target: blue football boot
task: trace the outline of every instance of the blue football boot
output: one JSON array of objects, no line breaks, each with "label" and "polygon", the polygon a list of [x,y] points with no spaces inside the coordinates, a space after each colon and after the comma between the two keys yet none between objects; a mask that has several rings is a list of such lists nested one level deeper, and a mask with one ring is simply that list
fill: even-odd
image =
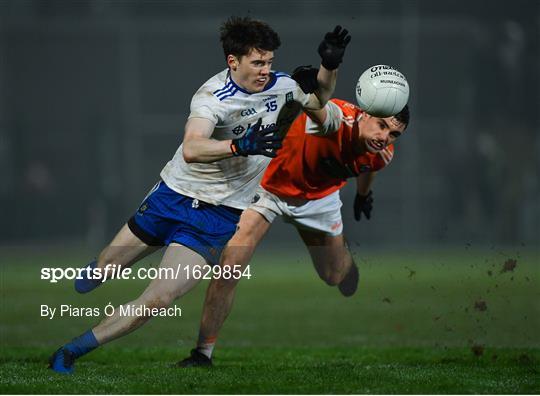
[{"label": "blue football boot", "polygon": [[81,279],[75,277],[75,290],[82,294],[87,293],[93,290],[99,286],[103,283],[100,279],[92,279],[88,277],[88,272],[86,268],[91,268],[91,272],[95,269],[98,261],[94,260],[85,267],[85,270],[81,274]]},{"label": "blue football boot", "polygon": [[72,374],[74,370],[75,355],[68,349],[61,347],[49,358],[49,368],[56,372],[64,374]]}]

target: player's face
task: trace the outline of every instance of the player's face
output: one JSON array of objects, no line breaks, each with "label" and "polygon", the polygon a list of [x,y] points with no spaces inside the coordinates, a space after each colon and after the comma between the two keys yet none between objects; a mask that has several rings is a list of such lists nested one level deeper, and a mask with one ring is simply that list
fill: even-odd
[{"label": "player's face", "polygon": [[233,81],[242,88],[252,93],[261,92],[270,80],[270,71],[274,56],[273,51],[261,51],[253,48],[247,55],[238,58],[232,55],[228,56],[227,61],[230,68]]},{"label": "player's face", "polygon": [[396,141],[399,137],[404,132],[406,125],[397,120],[395,117],[380,118],[364,113],[359,122],[360,139],[364,147],[361,147],[369,152],[377,153]]}]

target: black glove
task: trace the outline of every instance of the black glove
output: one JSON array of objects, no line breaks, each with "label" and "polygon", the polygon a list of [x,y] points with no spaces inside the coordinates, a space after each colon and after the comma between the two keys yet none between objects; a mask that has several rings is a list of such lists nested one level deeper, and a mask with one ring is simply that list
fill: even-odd
[{"label": "black glove", "polygon": [[308,65],[304,66],[299,66],[295,68],[291,76],[299,85],[304,93],[308,94],[314,92],[318,87],[318,83],[317,79],[318,69],[310,66],[312,65]]},{"label": "black glove", "polygon": [[340,63],[342,62],[346,47],[351,40],[351,36],[349,35],[347,30],[338,25],[335,28],[333,32],[328,32],[319,46],[318,52],[322,59],[321,63],[326,69],[331,70],[337,69]]},{"label": "black glove", "polygon": [[355,198],[354,205],[354,217],[356,221],[360,221],[362,212],[369,221],[371,214],[373,203],[372,191],[370,190],[367,195],[363,196],[357,193]]},{"label": "black glove", "polygon": [[278,128],[274,125],[264,129],[260,129],[262,122],[262,118],[259,118],[257,122],[249,127],[244,135],[240,138],[232,140],[231,146],[231,150],[234,156],[262,155],[273,158],[277,155],[276,151],[282,147],[282,141],[283,137],[278,136]]}]

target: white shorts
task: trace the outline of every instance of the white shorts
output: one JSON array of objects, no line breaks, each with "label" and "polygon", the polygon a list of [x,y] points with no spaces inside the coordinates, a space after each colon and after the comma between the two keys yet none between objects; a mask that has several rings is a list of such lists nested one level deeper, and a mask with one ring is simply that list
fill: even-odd
[{"label": "white shorts", "polygon": [[308,200],[293,198],[279,197],[271,193],[259,186],[256,191],[255,195],[252,202],[248,208],[261,214],[270,224],[278,216],[283,216],[284,221],[292,224],[299,229],[303,229],[322,232],[332,236],[342,235],[343,227],[341,213],[340,209],[342,205],[339,194],[339,190],[325,197],[314,200]]}]

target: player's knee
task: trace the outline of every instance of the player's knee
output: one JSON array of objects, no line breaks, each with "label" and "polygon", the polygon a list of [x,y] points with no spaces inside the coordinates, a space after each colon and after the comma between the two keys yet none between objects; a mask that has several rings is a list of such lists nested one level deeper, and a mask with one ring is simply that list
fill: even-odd
[{"label": "player's knee", "polygon": [[337,286],[341,281],[340,277],[335,276],[331,276],[329,277],[324,279],[327,285],[332,286]]},{"label": "player's knee", "polygon": [[155,309],[159,309],[166,308],[171,304],[175,297],[165,294],[159,296],[151,297],[146,298],[143,304],[144,306],[150,310]]},{"label": "player's knee", "polygon": [[222,253],[219,266],[220,265],[221,267],[228,266],[231,268],[239,268],[243,270],[248,264],[253,252],[256,245],[253,241],[248,241],[245,238],[245,243],[241,245],[228,245]]},{"label": "player's knee", "polygon": [[[218,294],[223,295],[230,292],[234,290],[239,281],[239,276],[234,276],[234,272],[228,272],[224,269],[227,268],[222,266],[222,271],[212,280],[210,285],[213,292]],[[233,266],[229,268],[234,268]]]},{"label": "player's knee", "polygon": [[[244,268],[242,256],[235,251],[237,249],[230,249],[222,255],[219,265],[221,268],[221,274],[225,276],[225,273],[233,273],[233,270],[238,271],[239,269],[241,272]],[[224,278],[224,276],[220,276],[219,278]]]},{"label": "player's knee", "polygon": [[227,246],[225,250],[223,251],[219,264],[222,268],[225,266],[231,266],[238,265],[238,255],[236,251],[236,247]]},{"label": "player's knee", "polygon": [[220,293],[225,293],[225,292],[233,290],[235,288],[239,281],[240,280],[232,277],[222,277],[224,276],[217,278],[214,280],[215,284],[215,289],[220,291]]},{"label": "player's knee", "polygon": [[336,271],[328,271],[321,275],[322,280],[328,285],[331,286],[336,286],[341,282],[343,278],[342,274]]}]

